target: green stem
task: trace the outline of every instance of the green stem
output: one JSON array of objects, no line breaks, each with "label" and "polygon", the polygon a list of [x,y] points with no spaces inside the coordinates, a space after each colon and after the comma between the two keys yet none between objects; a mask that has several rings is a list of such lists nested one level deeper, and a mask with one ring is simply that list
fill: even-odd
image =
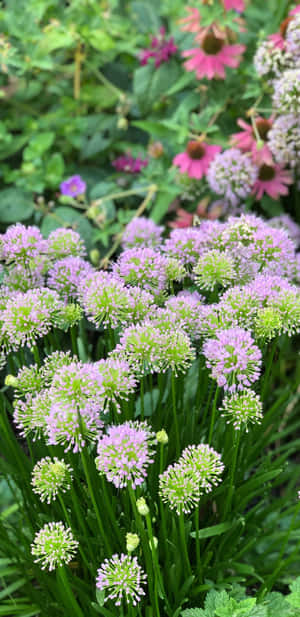
[{"label": "green stem", "polygon": [[188,574],[191,575],[192,573],[188,552],[186,538],[185,530],[184,517],[183,513],[181,512],[178,517],[179,523],[179,533],[181,540],[183,554]]},{"label": "green stem", "polygon": [[33,352],[35,362],[39,368],[41,365],[40,357],[38,347],[37,345],[34,345],[32,352]]},{"label": "green stem", "polygon": [[217,385],[214,398],[212,411],[211,418],[210,427],[209,431],[208,444],[211,445],[212,438],[213,434],[213,428],[214,430],[216,412],[218,396],[219,394],[219,388]]},{"label": "green stem", "polygon": [[[168,606],[168,610],[170,607],[165,591],[160,568],[157,554],[157,550],[155,547],[153,533],[152,524],[150,514],[146,514],[146,522],[148,533],[150,540],[150,544],[151,548],[154,567],[157,579],[155,587],[159,586],[159,591]],[[159,616],[158,598],[157,600],[157,611]],[[157,589],[155,594],[157,597]]]},{"label": "green stem", "polygon": [[201,583],[202,577],[202,572],[200,554],[200,548],[199,527],[199,504],[196,509],[194,515],[195,521],[196,539],[195,537],[196,543],[196,559],[197,573]]},{"label": "green stem", "polygon": [[264,402],[267,391],[269,384],[269,378],[273,363],[273,361],[277,346],[277,340],[276,338],[273,342],[269,355],[267,364],[263,379],[261,394],[262,402],[263,400]]},{"label": "green stem", "polygon": [[74,326],[73,325],[70,329],[71,339],[72,351],[73,355],[78,357],[77,340],[76,327]]},{"label": "green stem", "polygon": [[[58,499],[60,504],[66,521],[69,527],[72,529],[72,524],[68,513],[61,495],[58,495]],[[79,544],[79,551],[84,563],[88,569],[90,569],[90,565],[81,546],[81,544]]]},{"label": "green stem", "polygon": [[71,588],[64,566],[58,568],[57,573],[58,579],[60,579],[62,586],[62,598],[65,605],[67,604],[69,609],[71,609],[71,615],[75,617],[75,616],[80,617],[84,617],[83,613],[81,609],[76,600]]},{"label": "green stem", "polygon": [[107,540],[107,536],[105,532],[99,511],[96,500],[91,479],[89,473],[86,457],[84,450],[81,450],[81,458],[86,479],[91,499],[94,509],[98,524],[99,528],[104,544],[106,551],[110,554],[110,546]]},{"label": "green stem", "polygon": [[175,431],[176,451],[176,455],[178,459],[180,453],[180,438],[179,431],[177,414],[176,397],[176,388],[175,375],[173,371],[172,370],[171,377],[172,401],[172,406],[174,423]]},{"label": "green stem", "polygon": [[140,397],[141,415],[141,420],[144,421],[144,378],[142,375],[140,383]]},{"label": "green stem", "polygon": [[241,431],[233,428],[234,434],[234,438],[233,455],[230,476],[230,484],[225,504],[223,516],[223,520],[225,520],[228,512],[230,511],[233,493],[234,487],[234,480],[237,460],[238,452],[240,441]]}]

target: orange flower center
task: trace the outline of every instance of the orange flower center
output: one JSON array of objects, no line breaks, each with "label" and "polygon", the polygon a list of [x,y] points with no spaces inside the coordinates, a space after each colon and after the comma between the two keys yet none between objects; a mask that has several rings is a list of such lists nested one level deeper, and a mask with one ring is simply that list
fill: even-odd
[{"label": "orange flower center", "polygon": [[271,127],[271,124],[269,120],[265,119],[261,119],[256,121],[256,125],[257,131],[260,137],[263,141],[267,141],[267,139],[268,133]]},{"label": "orange flower center", "polygon": [[187,147],[187,152],[190,158],[194,160],[198,160],[202,159],[205,153],[205,148],[203,144],[201,142],[197,141],[189,141]]},{"label": "orange flower center", "polygon": [[280,25],[279,31],[282,37],[283,38],[285,39],[287,28],[289,24],[293,19],[293,17],[287,17],[285,20],[284,19]]},{"label": "orange flower center", "polygon": [[224,44],[224,40],[221,39],[216,37],[213,33],[208,33],[204,38],[202,42],[202,47],[206,54],[211,55],[217,55],[219,51],[223,48]]},{"label": "orange flower center", "polygon": [[274,167],[273,166],[265,165],[265,164],[261,166],[259,170],[259,177],[258,175],[259,180],[264,181],[270,181],[274,179],[276,175],[276,171]]}]

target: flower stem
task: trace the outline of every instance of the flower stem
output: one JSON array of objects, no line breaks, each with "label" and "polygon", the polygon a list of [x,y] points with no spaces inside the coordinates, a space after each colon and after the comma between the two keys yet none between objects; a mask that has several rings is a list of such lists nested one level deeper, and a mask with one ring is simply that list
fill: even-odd
[{"label": "flower stem", "polygon": [[191,567],[189,559],[187,546],[185,530],[184,517],[183,513],[181,512],[178,517],[179,523],[179,532],[181,540],[183,554],[188,574],[191,575],[192,573]]},{"label": "flower stem", "polygon": [[176,451],[176,455],[178,459],[180,452],[180,440],[178,422],[177,414],[176,395],[176,388],[175,375],[173,371],[172,370],[171,377],[172,401],[172,405],[174,424],[175,429]]},{"label": "flower stem", "polygon": [[110,546],[107,540],[107,536],[105,532],[97,504],[94,493],[93,486],[90,476],[86,459],[86,455],[83,449],[81,452],[81,458],[86,479],[91,499],[94,509],[98,524],[101,535],[107,552],[110,553]]},{"label": "flower stem", "polygon": [[83,613],[75,598],[73,593],[67,576],[66,571],[64,566],[58,568],[57,573],[58,578],[61,583],[61,587],[62,597],[64,604],[68,604],[69,609],[71,609],[71,615],[79,617],[84,617]]},{"label": "flower stem", "polygon": [[199,506],[197,506],[197,507],[194,514],[195,521],[196,539],[195,537],[196,543],[196,561],[197,571],[198,577],[201,583],[202,575],[202,570],[200,556],[200,548],[199,527]]},{"label": "flower stem", "polygon": [[273,363],[273,361],[277,346],[277,340],[276,338],[273,342],[270,353],[269,352],[268,360],[263,378],[263,380],[261,394],[262,401],[264,401],[266,396],[269,384],[269,378]]},{"label": "flower stem", "polygon": [[223,516],[223,520],[226,519],[227,513],[230,511],[233,493],[234,485],[234,479],[236,467],[238,453],[240,441],[241,431],[233,428],[234,434],[234,438],[233,455],[230,476],[230,484],[226,499]]},{"label": "flower stem", "polygon": [[217,403],[219,392],[219,388],[217,385],[216,389],[213,404],[211,418],[210,427],[209,431],[208,444],[211,445],[212,438],[215,421],[216,411]]}]

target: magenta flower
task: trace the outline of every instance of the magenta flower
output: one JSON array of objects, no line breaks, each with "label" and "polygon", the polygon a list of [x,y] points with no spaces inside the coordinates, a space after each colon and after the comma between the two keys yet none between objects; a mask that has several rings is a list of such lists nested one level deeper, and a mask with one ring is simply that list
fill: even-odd
[{"label": "magenta flower", "polygon": [[164,227],[156,225],[151,219],[144,217],[135,217],[129,222],[125,228],[122,239],[122,244],[123,248],[146,247],[151,248],[159,245],[161,241],[161,237]]},{"label": "magenta flower", "polygon": [[120,172],[130,173],[131,174],[140,173],[142,169],[148,165],[148,160],[146,159],[144,160],[139,157],[134,159],[130,153],[126,153],[128,154],[122,155],[113,161],[112,164],[115,169]]},{"label": "magenta flower", "polygon": [[243,12],[245,9],[245,5],[244,0],[223,0],[223,2],[225,10],[229,11],[230,10],[235,10],[238,12]]},{"label": "magenta flower", "polygon": [[211,374],[212,378],[217,380],[218,386],[230,392],[234,392],[248,387],[259,378],[262,359],[262,355],[260,349],[255,345],[250,333],[242,328],[236,327],[216,332],[216,338],[207,340],[203,346],[203,353],[206,359],[206,366],[211,369]]},{"label": "magenta flower", "polygon": [[160,28],[158,36],[151,37],[150,48],[143,49],[139,57],[141,65],[147,65],[150,58],[155,58],[155,67],[157,68],[164,62],[168,62],[171,56],[175,54],[178,48],[174,43],[174,38],[166,39],[165,36],[165,28]]},{"label": "magenta flower", "polygon": [[293,180],[289,172],[277,164],[270,165],[262,164],[258,171],[258,176],[253,188],[253,192],[255,195],[257,200],[261,199],[264,193],[265,193],[274,199],[278,199],[280,195],[287,195],[289,191],[287,185],[292,184]]},{"label": "magenta flower", "polygon": [[181,173],[186,173],[190,178],[201,179],[206,173],[211,162],[218,153],[221,152],[222,147],[215,145],[209,145],[202,141],[189,141],[185,152],[180,153],[174,157],[173,164],[180,168]]},{"label": "magenta flower", "polygon": [[225,66],[235,68],[239,66],[242,54],[245,50],[245,46],[240,44],[228,45],[223,38],[216,37],[211,31],[201,41],[200,47],[190,49],[182,53],[183,57],[189,58],[184,64],[187,71],[195,71],[198,79],[206,77],[210,80],[217,77],[225,80]]},{"label": "magenta flower", "polygon": [[60,188],[62,195],[72,197],[76,197],[85,193],[86,188],[86,184],[79,175],[74,175],[61,183]]},{"label": "magenta flower", "polygon": [[48,286],[53,289],[54,289],[62,296],[63,300],[74,299],[78,299],[79,286],[82,280],[85,280],[87,276],[93,273],[93,267],[86,261],[79,257],[71,256],[58,260],[48,272]]},{"label": "magenta flower", "polygon": [[[273,162],[272,154],[267,143],[268,134],[272,126],[273,118],[271,117],[268,119],[261,117],[257,117],[254,122],[257,135],[255,133],[253,126],[247,123],[243,119],[238,119],[237,124],[244,130],[240,132],[233,134],[230,141],[232,146],[237,147],[243,152],[251,152],[253,160],[257,164],[272,164]],[[258,147],[257,134],[264,145],[260,148]]]}]

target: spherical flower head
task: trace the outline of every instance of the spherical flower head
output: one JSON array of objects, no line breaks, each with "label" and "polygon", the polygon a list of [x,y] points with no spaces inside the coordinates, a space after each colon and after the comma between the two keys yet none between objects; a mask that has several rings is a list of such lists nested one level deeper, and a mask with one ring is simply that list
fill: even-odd
[{"label": "spherical flower head", "polygon": [[167,280],[169,283],[173,283],[174,281],[179,282],[181,282],[185,277],[187,273],[185,268],[183,264],[177,259],[171,257],[167,259],[166,268],[166,274]]},{"label": "spherical flower head", "polygon": [[47,251],[47,243],[43,238],[39,229],[34,226],[29,226],[27,227],[20,223],[10,226],[2,236],[0,240],[1,258],[8,264],[12,262],[22,265],[27,264],[32,260],[36,260]]},{"label": "spherical flower head", "polygon": [[39,373],[42,379],[45,386],[50,386],[52,382],[54,375],[63,367],[71,365],[73,361],[70,351],[65,352],[59,351],[55,351],[48,355],[45,359],[43,365],[40,370]]},{"label": "spherical flower head", "polygon": [[[282,214],[278,216],[271,218],[267,223],[273,227],[285,230],[290,238],[294,243],[297,248],[300,244],[300,226],[296,223],[292,219],[289,214]],[[300,152],[299,155],[300,157]]]},{"label": "spherical flower head", "polygon": [[208,339],[203,346],[203,353],[206,359],[206,365],[211,371],[211,378],[216,379],[219,387],[223,387],[231,393],[249,386],[259,378],[262,359],[262,355],[260,350],[255,344],[249,332],[240,327],[217,331],[215,339]]},{"label": "spherical flower head", "polygon": [[78,295],[78,291],[81,281],[86,279],[86,277],[93,273],[93,269],[91,265],[80,257],[70,256],[56,261],[48,273],[48,286],[58,292],[64,301],[71,299],[77,299]]},{"label": "spherical flower head", "polygon": [[25,437],[30,434],[34,442],[36,438],[47,435],[47,420],[51,403],[48,391],[42,391],[33,396],[31,393],[27,394],[24,401],[19,400],[14,403],[14,421],[21,433],[21,435]]},{"label": "spherical flower head", "polygon": [[237,68],[241,61],[243,52],[245,51],[245,46],[239,44],[229,45],[224,38],[220,38],[211,31],[208,31],[202,38],[198,47],[182,52],[182,56],[189,59],[183,64],[187,71],[195,71],[197,78],[201,79],[205,77],[210,80],[216,77],[221,79],[225,79],[225,67]]},{"label": "spherical flower head", "polygon": [[110,405],[111,403],[119,413],[121,412],[120,401],[128,400],[129,396],[135,389],[137,385],[137,380],[130,367],[129,363],[124,360],[113,357],[106,358],[106,360],[102,359],[94,364],[94,369],[96,370],[103,389],[103,396],[105,400],[104,407],[105,412],[109,411]]},{"label": "spherical flower head", "polygon": [[295,66],[295,62],[293,57],[286,49],[282,49],[271,40],[267,40],[262,42],[259,46],[254,57],[254,66],[258,76],[265,79],[272,85],[274,85],[274,79],[279,78],[282,74],[282,73],[288,69],[293,69]]},{"label": "spherical flower head", "polygon": [[196,264],[200,256],[206,248],[206,237],[199,228],[193,227],[192,228],[180,229],[175,229],[171,231],[170,236],[166,241],[162,249],[167,256],[177,259],[185,266],[188,266]]},{"label": "spherical flower head", "polygon": [[267,341],[271,340],[280,334],[283,330],[283,326],[282,319],[280,313],[271,307],[266,307],[258,310],[254,323],[254,335],[257,340]]},{"label": "spherical flower head", "polygon": [[45,279],[44,275],[46,264],[43,255],[40,259],[38,256],[34,263],[31,262],[24,265],[19,263],[9,268],[9,270],[5,272],[2,282],[2,292],[4,289],[8,296],[13,291],[20,291],[25,292],[30,289],[43,287],[45,284]]},{"label": "spherical flower head", "polygon": [[250,158],[247,154],[243,154],[237,148],[232,148],[216,156],[209,168],[207,175],[207,179],[211,189],[216,193],[225,197],[233,206],[237,206],[241,200],[246,198],[250,194],[257,177],[257,171]]},{"label": "spherical flower head", "polygon": [[79,175],[74,175],[69,178],[60,184],[61,195],[72,197],[76,197],[85,193],[86,189],[86,184]]},{"label": "spherical flower head", "polygon": [[268,135],[269,146],[276,162],[283,166],[290,166],[293,170],[298,164],[300,153],[300,123],[299,116],[294,114],[283,114],[285,115],[280,115],[275,119],[272,127]]},{"label": "spherical flower head", "polygon": [[274,92],[272,100],[273,106],[278,113],[300,115],[300,69],[294,69],[292,70],[286,70],[279,79],[276,80],[274,84]]},{"label": "spherical flower head", "polygon": [[236,277],[234,261],[230,254],[216,250],[210,250],[202,255],[199,259],[194,269],[195,279],[196,285],[202,290],[212,291],[216,288],[221,287],[225,288],[232,284]]},{"label": "spherical flower head", "polygon": [[50,330],[55,320],[55,317],[59,307],[59,297],[56,292],[46,288],[30,290],[24,293],[18,292],[8,301],[5,309],[2,313],[2,333],[8,349],[16,350],[20,347],[27,345],[31,349],[34,345],[36,340],[46,335]]},{"label": "spherical flower head", "polygon": [[161,242],[161,238],[164,228],[165,227],[156,225],[152,220],[145,217],[134,217],[127,225],[123,233],[122,242],[122,246],[124,249],[138,247],[151,248],[159,246]]},{"label": "spherical flower head", "polygon": [[165,340],[159,329],[149,321],[145,321],[140,324],[130,326],[123,330],[120,340],[120,344],[115,348],[115,353],[128,361],[129,364],[140,376],[148,373],[159,372],[162,368],[161,352],[163,344]]},{"label": "spherical flower head", "polygon": [[222,416],[226,418],[226,422],[233,424],[235,429],[240,430],[244,427],[247,433],[249,429],[249,424],[260,424],[263,417],[263,409],[261,400],[259,395],[247,388],[241,392],[226,396],[223,401],[221,410],[222,412]]},{"label": "spherical flower head", "polygon": [[14,378],[16,384],[12,387],[15,387],[19,396],[24,396],[29,393],[33,394],[37,393],[41,391],[44,385],[43,376],[40,374],[39,367],[35,364],[29,367],[25,366],[21,367],[18,372],[16,378]]},{"label": "spherical flower head", "polygon": [[198,328],[199,310],[202,304],[202,297],[196,292],[184,291],[186,292],[181,292],[176,296],[172,296],[168,298],[165,304],[166,309],[174,318],[174,327],[179,327],[185,331],[190,336],[194,339],[198,338]]},{"label": "spherical flower head", "polygon": [[261,306],[260,301],[254,293],[245,286],[234,286],[226,291],[222,296],[218,306],[218,311],[222,314],[223,318],[227,315],[227,327],[239,326],[246,329],[252,329],[257,312]]},{"label": "spherical flower head", "polygon": [[163,371],[170,370],[174,372],[176,376],[180,373],[185,373],[189,368],[195,359],[196,354],[189,337],[183,330],[177,329],[162,334],[162,344],[161,355],[162,369]]},{"label": "spherical flower head", "polygon": [[96,441],[104,425],[99,416],[104,404],[102,384],[93,365],[74,362],[68,366],[63,366],[54,376],[49,392],[51,404],[47,421],[47,428],[49,443],[54,445],[62,443],[68,451],[72,446],[74,452],[80,451],[85,445],[87,440]]},{"label": "spherical flower head", "polygon": [[70,256],[79,257],[83,257],[86,253],[83,241],[80,236],[77,232],[71,229],[62,228],[58,228],[49,234],[48,241],[48,256],[53,260],[58,260]]},{"label": "spherical flower head", "polygon": [[188,514],[198,505],[201,497],[201,492],[197,474],[193,472],[183,464],[179,462],[171,465],[159,476],[159,493],[163,502],[167,503],[171,510],[175,510],[179,514],[183,513]]},{"label": "spherical flower head", "polygon": [[147,468],[154,460],[153,456],[154,452],[153,446],[156,441],[155,434],[145,422],[129,421],[120,425],[109,427],[107,433],[98,441],[96,466],[101,475],[105,475],[108,481],[113,483],[118,488],[124,488],[129,484],[134,489],[143,483],[147,475]]},{"label": "spherical flower head", "polygon": [[82,284],[80,290],[80,296],[82,305],[87,316],[91,322],[98,326],[102,324],[105,328],[109,327],[116,328],[120,325],[128,323],[127,322],[132,302],[129,291],[121,280],[112,274],[104,271],[100,271],[88,277]]},{"label": "spherical flower head", "polygon": [[123,600],[130,605],[136,606],[141,599],[145,594],[142,585],[146,584],[146,576],[142,569],[139,565],[136,557],[122,554],[119,557],[116,553],[110,559],[106,559],[98,570],[97,575],[96,585],[99,590],[109,592],[104,601],[113,600],[116,606],[120,606]]},{"label": "spherical flower head", "polygon": [[74,326],[80,322],[83,317],[83,310],[81,306],[75,302],[66,304],[62,302],[56,315],[54,325],[56,328],[66,331]]},{"label": "spherical flower head", "polygon": [[144,498],[142,497],[136,501],[136,504],[138,513],[142,516],[147,516],[150,512],[149,508]]},{"label": "spherical flower head", "polygon": [[224,470],[224,466],[221,460],[221,455],[208,445],[203,443],[198,445],[190,445],[183,451],[178,463],[184,467],[185,471],[196,477],[199,485],[201,494],[211,492],[212,488],[220,483],[222,474]]},{"label": "spherical flower head", "polygon": [[286,45],[287,51],[291,53],[299,62],[300,58],[300,14],[298,13],[293,16],[293,18],[289,22],[287,26],[285,39],[286,41]]},{"label": "spherical flower head", "polygon": [[210,145],[200,140],[198,141],[191,141],[189,142],[185,151],[175,156],[173,160],[173,164],[179,167],[181,173],[186,173],[190,178],[201,179],[206,173],[212,160],[215,158],[216,154],[221,152],[222,148],[219,146]]},{"label": "spherical flower head", "polygon": [[269,306],[278,299],[279,295],[283,292],[291,295],[295,298],[298,292],[298,288],[290,283],[287,279],[281,276],[277,276],[265,274],[260,274],[244,288],[249,293],[255,298],[258,303],[258,308],[261,308]]},{"label": "spherical flower head", "polygon": [[131,154],[127,152],[127,154],[121,156],[116,159],[112,162],[113,167],[118,171],[127,173],[132,174],[137,174],[141,172],[143,168],[149,164],[147,159],[143,160],[141,157],[133,158]]},{"label": "spherical flower head", "polygon": [[[127,323],[129,324],[138,322],[142,320],[147,317],[154,305],[155,300],[153,294],[140,288],[139,286],[126,288],[129,294],[130,308],[127,315]],[[157,300],[159,298],[157,295]]]},{"label": "spherical flower head", "polygon": [[174,43],[174,38],[172,37],[166,40],[165,33],[165,28],[161,27],[158,36],[151,37],[150,47],[142,50],[139,56],[140,62],[142,66],[148,64],[150,58],[153,58],[155,67],[157,68],[163,63],[168,62],[171,57],[176,53],[177,47]]},{"label": "spherical flower head", "polygon": [[292,336],[300,332],[300,295],[299,288],[295,287],[294,289],[283,289],[274,297],[269,302],[270,306],[277,314],[280,317],[282,325],[280,333],[286,333],[288,336]]},{"label": "spherical flower head", "polygon": [[140,285],[143,289],[157,293],[163,291],[167,283],[167,276],[166,272],[167,264],[167,259],[157,251],[151,248],[133,248],[124,250],[113,267],[113,273],[116,277],[120,277],[127,285]]},{"label": "spherical flower head", "polygon": [[136,549],[140,542],[139,536],[136,534],[131,533],[127,533],[126,536],[126,548],[128,552],[129,553],[133,552]]},{"label": "spherical flower head", "polygon": [[42,570],[48,569],[50,571],[69,563],[73,558],[80,543],[74,539],[73,534],[70,528],[66,528],[62,522],[51,522],[46,524],[45,524],[35,536],[33,543],[31,545],[31,553],[35,558],[34,562],[39,564]]},{"label": "spherical flower head", "polygon": [[73,475],[73,471],[70,465],[61,460],[56,457],[52,459],[47,456],[39,461],[34,467],[32,474],[32,482],[33,490],[40,498],[41,502],[45,501],[49,504],[54,501],[59,493],[64,493],[71,488],[71,484]]},{"label": "spherical flower head", "polygon": [[293,179],[290,173],[279,165],[274,163],[271,165],[262,164],[258,170],[258,175],[253,188],[253,192],[257,200],[260,200],[265,193],[274,199],[278,199],[282,195],[287,195],[289,191],[287,186],[293,183]]}]

